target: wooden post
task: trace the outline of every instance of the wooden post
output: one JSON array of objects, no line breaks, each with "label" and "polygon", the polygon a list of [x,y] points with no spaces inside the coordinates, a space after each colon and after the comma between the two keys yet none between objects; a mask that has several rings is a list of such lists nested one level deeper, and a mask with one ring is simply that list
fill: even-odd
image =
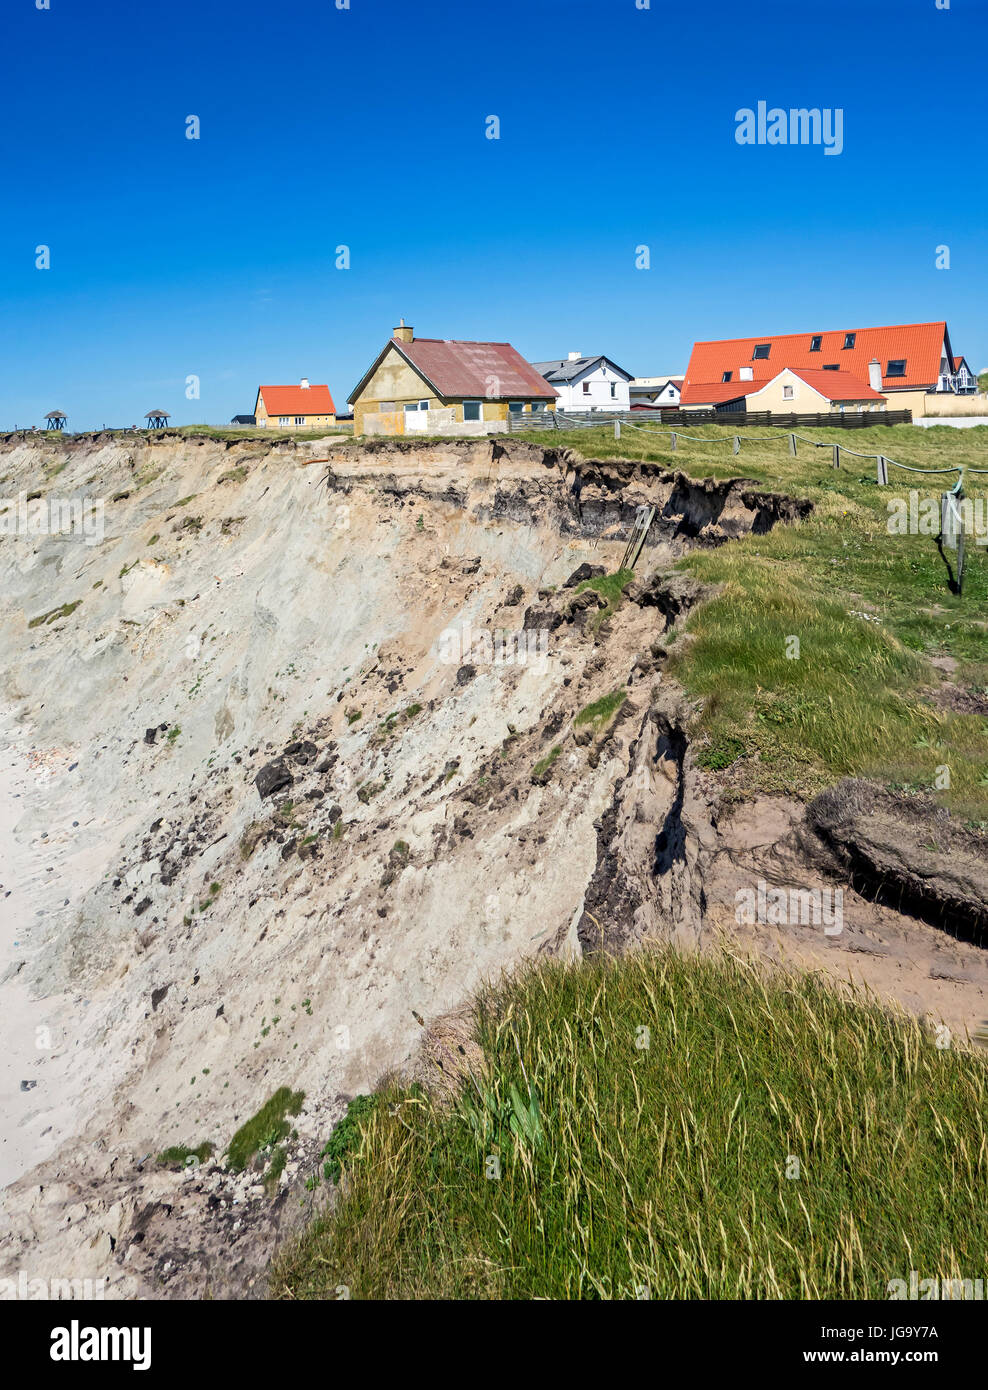
[{"label": "wooden post", "polygon": [[670,431],[670,446],[672,450],[677,450],[677,437],[675,431]]},{"label": "wooden post", "polygon": [[740,451],[741,439],[739,436],[734,436],[732,451],[734,455],[738,455]]},{"label": "wooden post", "polygon": [[835,469],[839,469],[840,465],[840,444],[833,444],[833,461],[832,465]]},{"label": "wooden post", "polygon": [[792,457],[797,457],[796,438],[795,433],[790,433],[789,438],[789,452]]},{"label": "wooden post", "polygon": [[888,485],[888,469],[886,457],[878,454],[877,461],[877,482],[879,486],[884,486]]},{"label": "wooden post", "polygon": [[615,418],[614,425],[614,436],[615,440],[619,440],[621,436],[621,421]]}]

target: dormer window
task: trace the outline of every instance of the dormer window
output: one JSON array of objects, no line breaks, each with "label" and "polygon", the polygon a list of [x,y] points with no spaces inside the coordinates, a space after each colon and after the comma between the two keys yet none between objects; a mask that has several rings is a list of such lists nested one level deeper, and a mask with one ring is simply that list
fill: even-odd
[{"label": "dormer window", "polygon": [[754,360],[764,360],[769,358],[771,345],[770,343],[756,345],[752,355]]},{"label": "dormer window", "polygon": [[732,379],[732,371],[728,370],[722,374],[722,383],[730,383]]},{"label": "dormer window", "polygon": [[809,350],[812,352],[816,352],[821,351],[822,345],[822,335],[815,335],[811,337]]},{"label": "dormer window", "polygon": [[852,332],[845,333],[845,337],[843,346],[845,350],[854,348],[856,339],[856,333]]},{"label": "dormer window", "polygon": [[885,374],[887,378],[898,377],[904,377],[906,373],[906,359],[888,360]]}]

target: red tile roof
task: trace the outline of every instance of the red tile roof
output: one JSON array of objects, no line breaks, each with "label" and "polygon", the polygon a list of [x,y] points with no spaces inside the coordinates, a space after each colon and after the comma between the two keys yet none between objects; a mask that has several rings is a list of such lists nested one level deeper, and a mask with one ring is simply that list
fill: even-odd
[{"label": "red tile roof", "polygon": [[408,342],[392,339],[391,343],[435,389],[442,398],[472,397],[494,399],[555,399],[559,393],[508,343],[482,342],[418,338]]},{"label": "red tile roof", "polygon": [[874,390],[869,385],[847,372],[789,368],[792,372],[808,385],[832,401],[884,400],[882,393]]},{"label": "red tile roof", "polygon": [[[865,383],[869,378],[868,364],[874,357],[881,363],[884,391],[932,388],[938,381],[942,348],[947,337],[945,321],[929,323],[839,330],[694,343],[682,392],[682,404],[694,404],[732,398],[707,394],[712,383],[720,387],[723,371],[732,370],[736,396],[772,379],[783,368],[819,370],[826,363],[837,363],[840,371]],[[886,375],[889,360],[906,360],[906,375],[891,378]],[[753,382],[738,383],[738,369],[743,365],[753,368]],[[771,344],[768,358],[753,358],[755,345]],[[844,348],[845,334],[855,333],[854,347]],[[811,352],[809,344],[814,336],[821,339],[819,351]]]},{"label": "red tile roof", "polygon": [[335,407],[327,384],[311,385],[307,387],[296,385],[263,385],[259,387],[259,397],[263,397],[264,404],[270,416],[318,415],[335,414]]}]

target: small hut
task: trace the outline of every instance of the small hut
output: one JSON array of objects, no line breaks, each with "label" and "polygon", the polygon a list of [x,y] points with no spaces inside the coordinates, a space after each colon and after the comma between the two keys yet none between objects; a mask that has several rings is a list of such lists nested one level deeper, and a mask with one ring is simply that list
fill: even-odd
[{"label": "small hut", "polygon": [[53,410],[45,416],[47,423],[46,428],[50,430],[63,431],[67,418],[65,412],[61,410]]},{"label": "small hut", "polygon": [[148,423],[148,428],[152,430],[165,428],[170,417],[167,412],[159,409],[148,412],[145,417]]}]

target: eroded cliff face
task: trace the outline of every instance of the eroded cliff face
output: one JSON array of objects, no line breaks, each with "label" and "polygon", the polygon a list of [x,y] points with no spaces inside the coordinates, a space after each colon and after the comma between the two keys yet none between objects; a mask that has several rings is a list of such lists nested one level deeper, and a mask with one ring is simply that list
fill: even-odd
[{"label": "eroded cliff face", "polygon": [[[722,853],[714,785],[691,765],[688,706],[663,676],[666,632],[704,595],[670,565],[683,550],[800,519],[810,504],[768,494],[743,481],[698,482],[647,464],[598,463],[517,441],[220,442],[163,435],[149,442],[8,439],[0,455],[0,498],[105,498],[105,537],[96,545],[77,535],[0,535],[1,744],[6,743],[0,810],[14,825],[3,860],[3,1108],[9,1119],[0,1177],[9,1183],[0,1233],[0,1270],[107,1279],[107,1296],[261,1293],[271,1246],[322,1197],[303,1188],[346,1098],[410,1063],[431,1023],[457,1008],[479,983],[534,953],[622,947],[665,933],[692,945],[731,906],[736,862],[749,875],[797,820],[762,809],[755,849],[732,822],[733,850]],[[219,1161],[187,1173],[159,1169],[154,1156],[170,1145],[212,1143],[219,1159],[236,1129],[281,1085],[306,1092],[274,1196],[252,1171],[236,1176]],[[635,584],[614,600],[567,579],[616,571],[639,506],[658,508]]]}]

